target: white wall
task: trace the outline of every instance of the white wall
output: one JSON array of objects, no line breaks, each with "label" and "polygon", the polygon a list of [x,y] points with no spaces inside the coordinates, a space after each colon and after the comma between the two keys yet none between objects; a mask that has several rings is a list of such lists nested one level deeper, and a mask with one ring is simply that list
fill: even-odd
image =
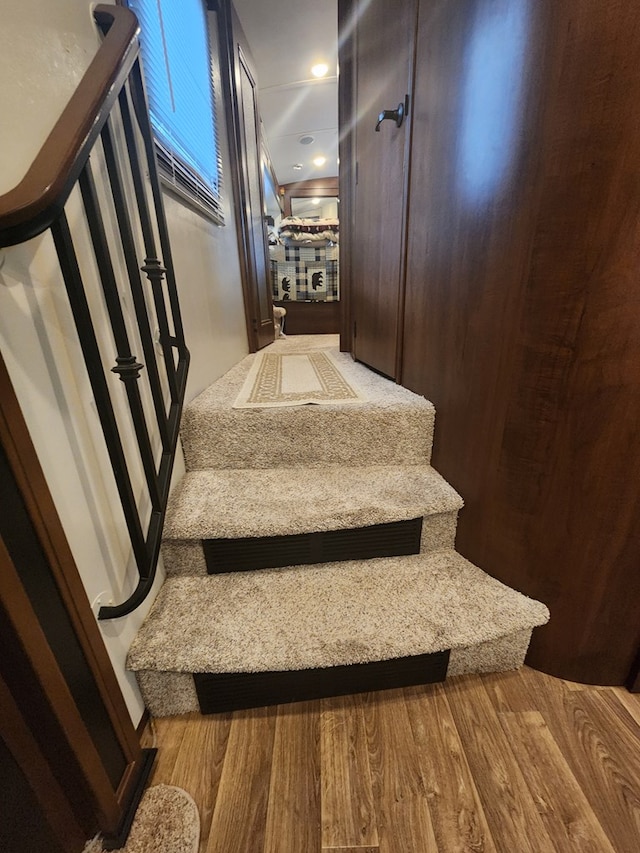
[{"label": "white wall", "polygon": [[[136,583],[129,542],[91,393],[50,236],[46,234],[23,245],[0,251],[0,346],[90,601],[103,592],[116,601],[124,600]],[[0,71],[17,86],[4,86],[0,92],[0,150],[4,151],[0,168],[0,193],[9,190],[21,179],[100,44],[87,0],[56,0],[55,4],[34,0],[22,0],[3,9],[0,51]],[[169,194],[165,202],[186,338],[192,357],[187,397],[196,395],[248,353],[232,201],[226,188],[226,226],[218,227]],[[133,614],[120,620],[99,623],[134,723],[138,723],[144,708],[133,677],[125,669],[126,652],[154,596]],[[102,311],[95,266],[85,235],[79,200],[73,195],[66,213],[79,236],[77,251],[90,290],[89,298],[98,316]],[[126,448],[132,480],[139,495],[144,494],[142,472],[132,444]],[[96,178],[101,189],[104,166],[96,156]],[[97,331],[107,349],[110,339],[105,326]],[[122,257],[115,257],[117,273],[124,282]],[[116,408],[122,418],[125,408],[116,391]],[[225,143],[222,153],[224,170],[229,161]],[[161,564],[154,595],[164,577]],[[122,289],[122,300],[127,312],[129,299]],[[175,476],[184,470],[180,455]],[[220,138],[226,142],[226,127],[220,127]]]}]

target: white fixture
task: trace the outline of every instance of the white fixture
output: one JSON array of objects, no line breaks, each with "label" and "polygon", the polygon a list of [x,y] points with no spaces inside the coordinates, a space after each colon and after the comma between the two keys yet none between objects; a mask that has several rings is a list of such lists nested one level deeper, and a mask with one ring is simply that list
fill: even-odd
[{"label": "white fixture", "polygon": [[328,65],[324,63],[318,63],[311,68],[311,72],[315,77],[319,78],[323,77],[327,74],[328,70]]}]

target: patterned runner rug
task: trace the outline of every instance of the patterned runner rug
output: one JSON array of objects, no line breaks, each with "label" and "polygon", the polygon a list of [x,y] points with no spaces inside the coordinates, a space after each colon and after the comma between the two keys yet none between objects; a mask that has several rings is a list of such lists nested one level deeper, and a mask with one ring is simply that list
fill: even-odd
[{"label": "patterned runner rug", "polygon": [[298,406],[308,404],[362,404],[366,398],[353,382],[346,379],[328,351],[318,351],[287,353],[262,352],[257,355],[241,391],[233,405],[234,408],[268,408]]}]

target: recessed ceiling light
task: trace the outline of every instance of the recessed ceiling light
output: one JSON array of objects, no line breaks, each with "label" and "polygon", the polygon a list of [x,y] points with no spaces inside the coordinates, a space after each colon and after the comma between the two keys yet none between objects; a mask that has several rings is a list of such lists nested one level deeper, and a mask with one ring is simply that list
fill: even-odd
[{"label": "recessed ceiling light", "polygon": [[315,137],[311,135],[303,135],[298,140],[300,144],[305,145],[309,145],[313,143],[315,141]]},{"label": "recessed ceiling light", "polygon": [[322,156],[317,156],[319,157],[314,158],[313,163],[315,166],[319,167],[323,166],[326,162],[326,158]]},{"label": "recessed ceiling light", "polygon": [[318,63],[311,68],[311,72],[315,77],[320,78],[326,75],[328,71],[328,65],[324,63]]},{"label": "recessed ceiling light", "polygon": [[301,170],[303,169],[303,165],[299,163],[295,163],[292,168],[297,171]]},{"label": "recessed ceiling light", "polygon": [[312,204],[314,205],[318,205],[319,203],[319,199],[317,198],[313,198],[311,201]]}]

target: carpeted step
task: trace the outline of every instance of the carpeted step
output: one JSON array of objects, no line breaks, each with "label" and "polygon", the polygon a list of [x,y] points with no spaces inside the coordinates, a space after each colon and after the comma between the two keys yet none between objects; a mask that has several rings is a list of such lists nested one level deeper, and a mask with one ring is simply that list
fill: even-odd
[{"label": "carpeted step", "polygon": [[[326,685],[328,668],[355,667],[385,661],[385,675],[376,688],[397,684],[393,661],[399,670],[412,660],[421,665],[426,654],[448,663],[447,676],[471,672],[504,671],[522,666],[533,628],[549,620],[547,608],[498,582],[451,550],[409,556],[209,576],[204,578],[184,577],[168,578],[129,652],[128,667],[136,673],[147,706],[155,717],[199,710],[193,673],[221,674],[215,708],[227,708],[269,704],[271,684],[283,676],[300,680],[287,688],[292,699],[303,699],[310,670],[320,670]],[[224,696],[225,683],[233,682],[233,696]],[[414,665],[410,683],[421,683]],[[264,674],[256,685],[256,673]]]},{"label": "carpeted step", "polygon": [[458,512],[464,502],[453,488],[429,465],[416,466],[380,466],[264,469],[221,469],[188,472],[174,492],[168,508],[164,534],[163,555],[167,573],[172,575],[207,574],[202,540],[228,540],[252,538],[294,536],[316,532],[367,528],[424,517],[419,547],[423,552],[453,548]]},{"label": "carpeted step", "polygon": [[185,407],[181,429],[181,437],[188,470],[219,468],[262,468],[340,465],[411,465],[428,464],[430,460],[434,422],[434,406],[427,400],[355,363],[348,354],[338,352],[336,348],[329,350],[344,376],[364,393],[367,401],[353,405],[307,405],[259,409],[234,409],[233,405],[253,364],[254,356],[248,356]]}]

